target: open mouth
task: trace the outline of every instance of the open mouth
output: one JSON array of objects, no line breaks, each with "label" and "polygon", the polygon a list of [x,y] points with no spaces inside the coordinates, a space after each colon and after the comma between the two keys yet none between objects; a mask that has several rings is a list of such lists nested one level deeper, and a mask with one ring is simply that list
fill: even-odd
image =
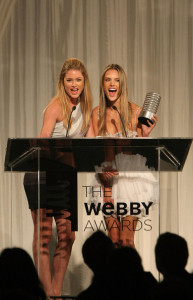
[{"label": "open mouth", "polygon": [[77,94],[78,93],[78,89],[77,88],[75,89],[71,89],[71,93],[73,94]]},{"label": "open mouth", "polygon": [[112,88],[107,91],[109,91],[109,95],[112,97],[116,95],[117,89],[113,88]]}]

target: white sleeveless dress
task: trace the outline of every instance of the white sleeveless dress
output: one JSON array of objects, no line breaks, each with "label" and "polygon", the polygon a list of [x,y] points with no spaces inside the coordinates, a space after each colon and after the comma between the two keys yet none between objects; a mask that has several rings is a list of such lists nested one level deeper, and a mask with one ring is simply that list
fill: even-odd
[{"label": "white sleeveless dress", "polygon": [[[112,197],[114,205],[114,211],[112,215],[113,217],[117,217],[117,203],[125,203],[127,206],[127,213],[121,217],[125,217],[131,215],[130,210],[130,205],[132,202],[136,202],[140,204],[144,201],[147,206],[151,201],[154,204],[158,202],[159,198],[159,188],[158,181],[154,173],[152,168],[149,168],[146,164],[147,159],[140,154],[132,155],[125,154],[121,152],[115,155],[115,159],[112,161],[107,161],[103,162],[100,166],[95,166],[96,173],[93,180],[91,184],[92,188],[89,191],[88,202],[97,204],[101,202],[101,207],[104,203],[103,198],[103,191],[100,180],[98,174],[103,172],[106,167],[110,166],[120,173],[111,178],[110,183],[112,187]],[[136,130],[134,131],[127,131],[127,138],[136,138],[137,134]],[[141,204],[140,207],[141,213],[135,216],[139,218],[147,215],[143,206]],[[111,137],[123,137],[122,133],[120,131],[114,135],[106,134],[106,136]],[[136,112],[134,128],[136,129],[136,122],[137,110]],[[93,193],[93,191],[96,191],[100,189],[101,193]],[[110,216],[103,214],[107,217]]]},{"label": "white sleeveless dress", "polygon": [[[40,197],[41,199],[40,208],[51,208],[60,207],[62,202],[62,208],[69,209],[70,211],[70,197],[76,197],[76,189],[72,187],[76,184],[76,174],[73,170],[69,170],[65,175],[64,171],[60,176],[60,172],[49,173],[49,179],[50,175],[55,179],[54,186],[49,186],[49,188],[47,184],[48,172],[44,171],[40,172]],[[25,174],[24,179],[24,188],[27,196],[28,204],[30,209],[38,209],[38,176],[37,172],[30,172]],[[88,129],[88,126],[82,133],[81,130],[83,122],[83,115],[81,109],[80,103],[78,103],[75,111],[73,111],[71,119],[72,123],[71,127],[68,133],[68,137],[75,138],[81,137],[85,136]],[[53,138],[64,138],[66,135],[66,129],[63,125],[63,121],[56,123],[51,136]]]}]

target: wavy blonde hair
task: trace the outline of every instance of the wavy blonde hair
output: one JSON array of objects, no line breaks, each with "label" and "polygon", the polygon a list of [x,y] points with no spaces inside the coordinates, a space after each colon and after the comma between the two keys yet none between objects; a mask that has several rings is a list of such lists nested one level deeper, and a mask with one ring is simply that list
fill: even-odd
[{"label": "wavy blonde hair", "polygon": [[127,78],[125,73],[122,67],[116,64],[109,64],[104,70],[101,76],[100,83],[100,106],[99,113],[98,134],[101,135],[105,136],[106,134],[106,111],[107,103],[106,96],[104,90],[104,78],[107,71],[111,70],[115,70],[118,72],[119,76],[119,80],[120,86],[119,90],[120,104],[120,112],[123,122],[125,128],[127,129],[127,128],[132,126],[131,122],[131,105],[129,101],[128,100],[128,93]]},{"label": "wavy blonde hair", "polygon": [[[65,90],[64,83],[64,79],[66,75],[66,73],[70,70],[77,70],[81,72],[84,78],[84,88],[80,96],[80,104],[83,116],[83,124],[81,129],[81,133],[82,132],[86,129],[89,124],[91,115],[92,107],[92,94],[91,92],[89,79],[87,71],[83,63],[78,59],[74,58],[70,58],[66,60],[65,60],[60,73],[58,82],[57,95],[53,101],[59,100],[62,106],[63,124],[65,128],[67,128],[70,115],[71,111],[69,106],[68,103],[67,94]],[[71,122],[69,127],[70,128],[71,126]],[[52,101],[50,104],[53,103]]]}]

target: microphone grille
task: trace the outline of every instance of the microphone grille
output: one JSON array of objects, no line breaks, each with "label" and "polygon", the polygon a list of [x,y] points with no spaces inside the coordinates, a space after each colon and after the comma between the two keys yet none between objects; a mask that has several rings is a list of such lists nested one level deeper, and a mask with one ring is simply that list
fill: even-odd
[{"label": "microphone grille", "polygon": [[72,111],[76,110],[76,106],[73,106],[72,109]]},{"label": "microphone grille", "polygon": [[111,107],[115,110],[117,110],[117,107],[114,105]]}]

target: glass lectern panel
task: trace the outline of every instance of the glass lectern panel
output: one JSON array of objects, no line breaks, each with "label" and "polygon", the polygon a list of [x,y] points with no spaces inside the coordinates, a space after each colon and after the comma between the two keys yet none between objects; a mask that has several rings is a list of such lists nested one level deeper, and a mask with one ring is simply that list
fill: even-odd
[{"label": "glass lectern panel", "polygon": [[[137,138],[119,138],[45,139],[8,139],[7,150],[5,161],[5,171],[9,171],[11,175],[10,185],[11,193],[10,246],[21,246],[30,252],[33,244],[33,253],[39,273],[43,276],[44,266],[41,258],[45,253],[45,243],[51,243],[50,228],[53,219],[60,226],[60,219],[71,221],[72,230],[76,232],[76,240],[72,250],[76,257],[73,263],[77,264],[77,258],[80,254],[82,245],[86,238],[96,231],[101,230],[110,236],[114,244],[130,245],[133,239],[135,246],[142,258],[144,268],[151,271],[158,278],[154,257],[154,248],[159,233],[167,230],[177,232],[178,228],[178,221],[177,173],[182,169],[191,144],[191,139]],[[119,232],[119,241],[115,240],[112,233]],[[125,231],[128,238],[123,238]],[[22,208],[22,214],[17,211]],[[21,224],[26,224],[23,228]],[[57,237],[55,241],[57,246]]]}]

